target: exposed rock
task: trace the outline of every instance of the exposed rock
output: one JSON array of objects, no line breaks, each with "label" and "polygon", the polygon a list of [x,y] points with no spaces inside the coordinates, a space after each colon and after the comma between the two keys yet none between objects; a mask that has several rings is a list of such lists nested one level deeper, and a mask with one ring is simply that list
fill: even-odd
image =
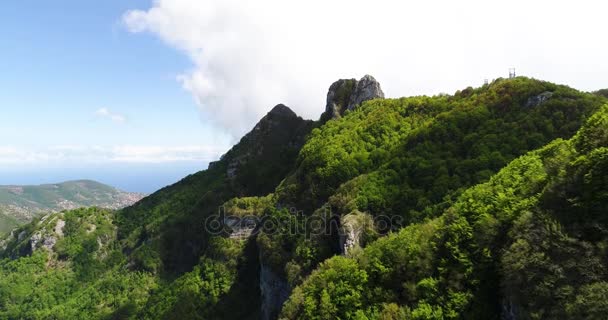
[{"label": "exposed rock", "polygon": [[[53,221],[55,218],[54,217],[48,222],[56,224],[50,232],[43,229],[36,232],[28,239],[29,246],[25,252],[30,254],[34,253],[38,249],[43,248],[47,250],[52,251],[56,244],[59,238],[64,236],[63,230],[65,226],[66,222],[60,217]],[[18,238],[19,242],[24,239],[19,240]],[[24,238],[25,236],[21,237]]]},{"label": "exposed rock", "polygon": [[517,315],[516,317],[517,311],[517,307],[513,302],[506,298],[504,298],[502,304],[502,310],[501,319],[504,320],[517,320]]},{"label": "exposed rock", "polygon": [[243,240],[248,238],[252,235],[254,231],[258,221],[256,217],[252,216],[239,217],[233,216],[224,216],[224,224],[231,229],[230,238],[233,239]]},{"label": "exposed rock", "polygon": [[553,92],[546,91],[536,96],[530,97],[527,101],[525,105],[528,109],[529,108],[537,106],[551,98],[553,96]]},{"label": "exposed rock", "polygon": [[[270,165],[267,160],[273,160],[268,154],[276,154],[277,158],[288,152],[293,152],[293,155],[303,145],[305,136],[309,131],[312,126],[312,121],[304,120],[298,116],[288,107],[282,104],[279,104],[274,107],[255,125],[253,129],[242,138],[240,142],[220,159],[227,164],[226,171],[227,177],[233,182],[237,179],[242,168],[253,162],[260,161],[263,157],[265,164]],[[219,162],[210,164],[210,168],[217,166]],[[246,175],[252,175],[252,172],[247,172]]]},{"label": "exposed rock", "polygon": [[357,83],[357,79],[340,79],[332,84],[329,89],[327,95],[325,112],[322,116],[322,120],[328,120],[334,118],[339,118],[345,111],[350,101],[350,98]]},{"label": "exposed rock", "polygon": [[220,163],[220,161],[212,161],[210,162],[209,162],[208,166],[208,170],[211,169]]},{"label": "exposed rock", "polygon": [[363,235],[373,228],[373,221],[371,215],[356,211],[355,211],[342,217],[340,223],[340,246],[341,250],[344,255],[349,255],[354,248],[360,248],[363,243]]},{"label": "exposed rock", "polygon": [[228,167],[226,171],[226,174],[229,179],[234,179],[236,176],[237,171],[238,167],[241,163],[245,163],[246,161],[244,158],[242,162],[240,157],[235,159],[233,159],[228,165]]},{"label": "exposed rock", "polygon": [[17,241],[20,242],[24,240],[27,235],[27,232],[24,230],[20,232],[17,237]]},{"label": "exposed rock", "polygon": [[6,236],[1,239],[0,240],[0,254],[6,249],[8,242],[15,238],[15,229],[13,229],[8,236]]},{"label": "exposed rock", "polygon": [[30,252],[32,253],[37,249],[40,247],[50,251],[51,250],[53,249],[58,239],[54,236],[48,235],[44,235],[44,236],[40,233],[35,233],[30,239]]},{"label": "exposed rock", "polygon": [[369,100],[377,98],[384,98],[384,94],[379,84],[376,79],[369,75],[365,75],[362,79],[357,82],[356,87],[353,93],[351,94],[349,104],[347,108],[349,110],[353,110],[363,102]]},{"label": "exposed rock", "polygon": [[333,83],[328,90],[325,112],[321,115],[321,122],[325,122],[330,119],[340,118],[347,110],[353,110],[358,106],[365,101],[377,98],[384,98],[384,94],[378,82],[371,75],[365,75],[362,79],[358,81],[355,79],[341,79]]},{"label": "exposed rock", "polygon": [[40,233],[34,233],[36,234],[32,235],[29,241],[30,247],[30,251],[28,252],[33,253],[38,248],[38,244],[42,239],[42,237]]},{"label": "exposed rock", "polygon": [[261,263],[260,274],[260,288],[262,304],[261,305],[261,319],[264,320],[276,319],[281,310],[283,303],[288,299],[291,289],[288,283],[272,271],[271,268]]},{"label": "exposed rock", "polygon": [[65,221],[59,218],[56,224],[54,229],[55,233],[59,236],[63,236],[63,229],[65,226]]},{"label": "exposed rock", "polygon": [[282,117],[297,117],[296,113],[288,107],[283,104],[278,104],[269,111],[268,114],[265,118],[270,118],[268,115],[272,115]]},{"label": "exposed rock", "polygon": [[54,247],[57,241],[57,238],[53,236],[47,236],[49,237],[44,237],[42,243],[42,247],[48,250],[52,250]]}]

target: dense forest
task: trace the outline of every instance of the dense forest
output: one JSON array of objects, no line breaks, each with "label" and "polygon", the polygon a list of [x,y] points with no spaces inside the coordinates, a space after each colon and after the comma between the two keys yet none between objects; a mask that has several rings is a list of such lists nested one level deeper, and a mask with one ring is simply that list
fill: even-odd
[{"label": "dense forest", "polygon": [[479,88],[466,88],[451,95],[423,96],[394,99],[372,96],[352,108],[361,81],[343,79],[331,86],[326,111],[317,122],[302,119],[284,105],[277,105],[223,157],[205,169],[147,197],[130,207],[116,211],[94,208],[51,213],[15,230],[0,243],[0,319],[603,319],[608,312],[608,100],[604,89],[591,94],[540,80],[521,77],[496,80]]}]

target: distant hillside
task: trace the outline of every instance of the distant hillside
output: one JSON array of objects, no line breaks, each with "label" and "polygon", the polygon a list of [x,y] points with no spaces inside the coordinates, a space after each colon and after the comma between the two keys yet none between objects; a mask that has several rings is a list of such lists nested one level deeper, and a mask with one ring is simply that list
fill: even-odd
[{"label": "distant hillside", "polygon": [[33,218],[44,213],[94,206],[111,209],[119,209],[139,201],[145,195],[137,193],[125,192],[98,182],[87,180],[79,180],[53,184],[47,184],[35,186],[0,186],[0,233],[9,231],[16,226],[28,222]]}]

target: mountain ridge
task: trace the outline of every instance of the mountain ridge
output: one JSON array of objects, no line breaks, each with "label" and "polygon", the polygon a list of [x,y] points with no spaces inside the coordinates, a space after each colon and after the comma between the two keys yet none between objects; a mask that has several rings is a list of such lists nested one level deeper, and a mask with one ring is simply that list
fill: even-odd
[{"label": "mountain ridge", "polygon": [[[352,110],[343,110],[352,93],[337,94],[338,116],[312,123],[288,112],[277,122],[272,111],[216,163],[117,212],[94,209],[69,211],[53,215],[38,223],[25,225],[7,239],[7,248],[1,256],[14,258],[0,261],[0,299],[11,302],[0,315],[10,318],[47,317],[63,318],[190,319],[497,319],[526,319],[538,314],[551,318],[572,318],[572,310],[608,310],[602,299],[591,299],[608,293],[603,261],[599,258],[608,242],[603,237],[602,197],[608,139],[607,99],[548,82],[522,77],[498,80],[478,88],[466,88],[450,95],[368,100]],[[310,222],[329,218],[339,229],[306,229]],[[261,223],[248,233],[225,214]],[[581,264],[560,257],[573,252],[585,253]],[[393,225],[379,225],[377,217],[400,217]],[[526,282],[517,275],[543,280],[532,283],[534,291],[526,292]],[[545,273],[536,270],[539,254],[550,258],[540,264]],[[549,303],[554,290],[560,296],[559,305]],[[555,240],[558,246],[536,241],[536,237]],[[567,268],[566,276],[550,272]],[[554,199],[581,199],[562,203]],[[267,221],[287,221],[266,226]],[[589,238],[582,237],[589,229],[593,232]],[[546,283],[559,285],[545,290]],[[563,227],[549,220],[558,218]],[[586,269],[595,271],[579,276]]]},{"label": "mountain ridge", "polygon": [[4,223],[0,222],[0,230],[5,232],[16,226],[27,222],[36,217],[46,213],[75,209],[80,207],[97,206],[110,209],[119,209],[131,205],[144,197],[143,193],[126,192],[93,180],[84,179],[36,185],[0,185],[0,220],[4,220]]}]

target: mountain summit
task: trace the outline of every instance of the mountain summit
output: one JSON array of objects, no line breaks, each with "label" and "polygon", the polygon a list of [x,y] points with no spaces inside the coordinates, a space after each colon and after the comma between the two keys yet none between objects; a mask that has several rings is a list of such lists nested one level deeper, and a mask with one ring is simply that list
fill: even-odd
[{"label": "mountain summit", "polygon": [[358,81],[355,79],[341,79],[333,83],[330,87],[327,95],[325,112],[321,115],[321,121],[325,122],[330,119],[334,118],[338,118],[344,114],[347,110],[353,110],[362,103],[368,100],[379,98],[384,98],[384,94],[379,84],[374,77],[370,75],[366,75]]},{"label": "mountain summit", "polygon": [[236,189],[242,194],[271,192],[264,182],[271,178],[274,182],[267,185],[272,186],[277,184],[286,172],[285,164],[294,160],[299,150],[304,143],[306,134],[311,130],[313,123],[300,117],[288,107],[282,104],[278,104],[269,111],[265,116],[261,118],[251,131],[241,138],[238,144],[221,157],[220,161],[210,163],[209,167],[211,168],[222,163],[226,166],[226,175]]}]

